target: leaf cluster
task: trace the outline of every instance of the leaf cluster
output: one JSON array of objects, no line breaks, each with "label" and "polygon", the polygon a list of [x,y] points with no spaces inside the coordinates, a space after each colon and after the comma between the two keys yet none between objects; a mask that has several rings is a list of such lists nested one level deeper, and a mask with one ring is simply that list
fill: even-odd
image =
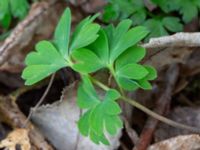
[{"label": "leaf cluster", "polygon": [[[198,13],[200,9],[200,1],[198,0],[151,0],[150,2],[155,5],[157,6],[157,8],[153,10],[149,10],[144,2],[145,1],[139,0],[109,0],[109,2],[106,7],[105,5],[103,16],[103,21],[108,22],[118,21],[122,20],[126,18],[130,18],[133,22],[132,26],[142,25],[146,26],[150,31],[150,33],[146,39],[147,40],[152,37],[157,37],[167,35],[174,32],[179,32],[183,30],[183,25],[189,22],[193,19],[198,16]],[[175,16],[174,15],[174,14],[180,14]]]},{"label": "leaf cluster", "polygon": [[3,28],[8,29],[11,23],[12,17],[17,18],[21,20],[22,19],[27,15],[29,7],[29,5],[27,1],[28,0],[0,0],[0,24]]},{"label": "leaf cluster", "polygon": [[145,49],[139,46],[138,44],[149,32],[144,26],[138,26],[131,29],[132,21],[128,19],[122,21],[116,26],[112,25],[112,24],[102,28],[99,24],[93,22],[98,15],[90,16],[81,21],[75,28],[74,32],[71,34],[71,14],[70,9],[66,9],[63,14],[55,30],[53,41],[40,41],[36,46],[36,51],[28,53],[25,62],[27,65],[22,74],[22,78],[26,80],[25,85],[31,85],[36,83],[62,68],[68,67],[79,73],[82,79],[78,89],[77,103],[79,107],[85,110],[83,115],[78,122],[78,126],[81,133],[86,136],[89,136],[92,141],[98,144],[98,143],[109,144],[106,133],[112,135],[116,134],[119,128],[122,128],[122,121],[120,118],[121,109],[116,101],[121,97],[121,93],[113,87],[105,90],[104,98],[93,86],[93,81],[91,77],[92,73],[97,72],[103,69],[107,69],[120,88],[121,89],[132,91],[138,88],[151,89],[151,85],[149,81],[156,78],[156,71],[153,67],[139,64],[139,63],[145,55]]}]

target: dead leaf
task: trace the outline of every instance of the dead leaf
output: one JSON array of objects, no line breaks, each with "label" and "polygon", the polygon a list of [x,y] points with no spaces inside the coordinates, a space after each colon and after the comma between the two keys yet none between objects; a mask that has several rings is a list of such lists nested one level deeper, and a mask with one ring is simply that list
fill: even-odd
[{"label": "dead leaf", "polygon": [[[200,108],[186,107],[178,107],[171,111],[170,113],[167,117],[177,122],[192,126],[198,128],[200,128],[200,123],[199,125],[200,119]],[[182,135],[193,134],[190,131],[176,128],[172,128],[172,127],[163,123],[160,123],[159,126],[156,131],[154,137],[155,135],[155,141],[161,141],[175,136]]]},{"label": "dead leaf", "polygon": [[6,148],[8,150],[16,150],[16,147],[19,145],[21,149],[22,150],[30,150],[31,148],[30,141],[28,135],[28,130],[24,129],[16,129],[10,133],[7,137],[7,138],[1,141],[0,144],[0,148]]},{"label": "dead leaf", "polygon": [[155,144],[149,147],[148,150],[196,150],[200,149],[200,136],[195,134],[193,135],[189,135],[179,136],[165,140]]},{"label": "dead leaf", "polygon": [[37,126],[48,140],[53,144],[56,149],[61,150],[66,150],[66,146],[68,150],[112,150],[116,149],[119,145],[119,139],[121,135],[121,133],[113,137],[109,137],[111,146],[99,145],[97,145],[92,142],[89,138],[81,136],[79,133],[77,126],[77,121],[78,121],[80,117],[82,112],[78,106],[76,104],[76,96],[77,84],[75,83],[64,89],[63,94],[61,100],[50,105],[42,106],[33,114],[32,119],[33,123]]}]

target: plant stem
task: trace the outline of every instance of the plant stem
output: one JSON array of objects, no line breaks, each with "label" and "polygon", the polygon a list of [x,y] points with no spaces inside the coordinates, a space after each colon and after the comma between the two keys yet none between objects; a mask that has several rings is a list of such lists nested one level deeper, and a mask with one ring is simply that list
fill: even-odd
[{"label": "plant stem", "polygon": [[119,89],[121,94],[124,96],[125,96],[125,94],[123,90],[119,84],[118,84],[115,72],[113,65],[112,64],[108,66],[109,69],[111,74],[115,80]]},{"label": "plant stem", "polygon": [[152,111],[139,103],[134,100],[130,99],[126,97],[121,97],[122,99],[130,104],[135,107],[144,112],[150,116],[156,119],[169,125],[175,127],[184,129],[194,132],[196,132],[200,133],[200,129],[186,125],[176,122],[160,115]]},{"label": "plant stem", "polygon": [[[132,99],[128,98],[124,96],[121,96],[121,99],[133,106],[142,111],[148,115],[156,119],[173,127],[184,129],[188,130],[193,132],[200,133],[200,129],[186,125],[176,122],[160,115],[152,111],[139,103]],[[91,77],[90,77],[93,83],[94,83],[101,88],[106,91],[110,89],[110,88],[105,85],[99,81]]]},{"label": "plant stem", "polygon": [[94,83],[104,90],[107,91],[110,89],[110,88],[105,85],[99,81],[94,78],[90,76],[89,76],[93,83]]}]

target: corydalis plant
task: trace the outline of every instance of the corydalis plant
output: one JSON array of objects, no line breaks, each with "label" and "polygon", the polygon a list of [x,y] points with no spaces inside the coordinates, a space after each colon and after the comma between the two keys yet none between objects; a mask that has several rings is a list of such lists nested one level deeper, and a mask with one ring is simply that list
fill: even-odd
[{"label": "corydalis plant", "polygon": [[[85,109],[85,112],[78,122],[78,126],[81,133],[86,136],[89,136],[92,141],[98,144],[98,143],[109,144],[105,132],[114,135],[117,133],[118,129],[122,128],[123,124],[120,118],[121,109],[116,100],[124,99],[124,90],[134,90],[140,87],[144,89],[150,89],[152,85],[148,82],[156,78],[156,72],[154,68],[149,66],[144,66],[138,63],[145,55],[145,49],[137,45],[148,33],[147,29],[141,26],[130,28],[131,24],[131,20],[126,20],[122,21],[115,27],[111,25],[102,28],[97,24],[92,22],[98,16],[89,17],[80,22],[76,27],[72,35],[70,35],[71,17],[70,9],[66,9],[61,18],[55,30],[53,42],[47,41],[41,41],[36,46],[36,52],[32,52],[28,54],[25,61],[27,66],[23,71],[22,78],[26,80],[25,84],[30,85],[34,84],[60,69],[64,67],[69,67],[80,74],[82,80],[78,89],[77,103],[80,108]],[[90,75],[102,69],[107,69],[110,73],[120,89],[120,93],[116,88],[107,87]],[[105,97],[99,96],[93,84],[94,83],[105,90]]]},{"label": "corydalis plant", "polygon": [[10,25],[11,23],[12,17],[22,19],[25,17],[28,11],[29,5],[27,1],[28,0],[0,0],[0,22],[1,26],[7,29]]}]

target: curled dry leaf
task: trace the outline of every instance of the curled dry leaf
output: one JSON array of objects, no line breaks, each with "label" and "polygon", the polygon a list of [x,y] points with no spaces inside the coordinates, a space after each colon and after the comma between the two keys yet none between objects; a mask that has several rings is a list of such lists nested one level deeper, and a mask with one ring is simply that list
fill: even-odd
[{"label": "curled dry leaf", "polygon": [[24,129],[16,129],[10,133],[7,137],[7,138],[1,141],[0,144],[0,148],[5,148],[9,150],[16,150],[17,145],[18,146],[22,149],[20,150],[30,150],[31,148],[30,141],[28,135],[28,130]]},{"label": "curled dry leaf", "polygon": [[119,145],[119,139],[121,135],[121,133],[120,133],[116,136],[108,138],[110,139],[110,146],[101,145],[97,145],[92,142],[89,138],[81,136],[77,127],[77,122],[81,116],[82,112],[76,103],[76,99],[77,83],[73,83],[73,84],[67,87],[63,90],[61,100],[50,105],[42,106],[35,111],[32,116],[32,120],[36,126],[37,126],[44,135],[52,144],[53,146],[59,150],[66,150],[66,146],[69,150],[112,150],[116,149]]},{"label": "curled dry leaf", "polygon": [[189,135],[179,136],[162,141],[153,145],[148,148],[148,150],[196,150],[200,149],[200,136],[195,134],[193,135]]}]

